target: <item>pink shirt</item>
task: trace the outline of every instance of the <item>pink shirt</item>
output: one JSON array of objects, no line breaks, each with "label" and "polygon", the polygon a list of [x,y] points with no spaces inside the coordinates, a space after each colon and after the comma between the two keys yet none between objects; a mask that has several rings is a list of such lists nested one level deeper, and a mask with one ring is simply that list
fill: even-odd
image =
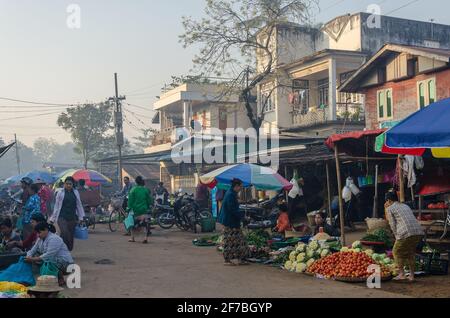
[{"label": "pink shirt", "polygon": [[50,200],[51,200],[52,192],[50,188],[48,186],[44,185],[45,186],[42,186],[38,193],[39,198],[40,196],[41,204],[41,208],[40,206],[41,212],[42,214],[47,215],[48,213],[47,205]]}]

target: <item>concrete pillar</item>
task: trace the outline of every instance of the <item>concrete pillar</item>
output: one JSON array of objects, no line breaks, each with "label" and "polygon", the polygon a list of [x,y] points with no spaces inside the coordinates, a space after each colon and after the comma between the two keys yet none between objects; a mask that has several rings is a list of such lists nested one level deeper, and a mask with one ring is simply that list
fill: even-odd
[{"label": "concrete pillar", "polygon": [[329,61],[329,106],[328,104],[329,109],[328,120],[333,120],[333,121],[337,119],[337,104],[336,106],[337,98],[337,72],[336,61],[334,58],[330,58]]},{"label": "concrete pillar", "polygon": [[190,128],[190,106],[188,101],[183,101],[183,126],[188,129]]}]

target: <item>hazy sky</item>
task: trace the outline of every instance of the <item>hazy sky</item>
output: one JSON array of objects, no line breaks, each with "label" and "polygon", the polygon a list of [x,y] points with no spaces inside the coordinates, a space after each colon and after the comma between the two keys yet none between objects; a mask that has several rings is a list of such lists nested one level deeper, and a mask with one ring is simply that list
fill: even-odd
[{"label": "hazy sky", "polygon": [[[165,82],[169,82],[171,75],[182,75],[189,71],[194,50],[184,50],[178,41],[178,35],[182,33],[181,17],[185,15],[202,16],[205,0],[0,0],[0,32],[2,44],[0,50],[0,97],[49,103],[74,103],[103,100],[114,94],[113,73],[118,72],[120,94],[127,94],[127,102],[146,108],[124,107],[135,113],[139,120],[128,113],[127,118],[133,124],[125,123],[126,138],[131,138],[137,134],[136,127],[141,128],[150,121],[152,104]],[[450,24],[450,3],[444,0],[377,0],[320,0],[322,12],[317,15],[316,22],[325,22],[339,15],[364,11],[370,3],[380,4],[383,14],[421,20],[435,19],[437,23]],[[52,137],[59,142],[70,141],[70,136],[56,126],[57,113],[39,116],[59,110],[43,105],[39,108],[8,108],[4,106],[23,106],[28,104],[0,100],[0,136],[9,141],[16,131],[20,140],[30,146],[38,136]],[[68,4],[77,3],[81,9],[81,29],[69,29],[66,24]],[[23,116],[34,116],[33,118],[9,119]]]}]

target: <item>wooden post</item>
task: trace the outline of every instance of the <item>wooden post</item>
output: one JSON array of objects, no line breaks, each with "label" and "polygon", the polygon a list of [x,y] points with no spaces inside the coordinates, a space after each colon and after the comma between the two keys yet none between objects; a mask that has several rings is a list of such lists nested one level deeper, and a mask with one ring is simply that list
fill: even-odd
[{"label": "wooden post", "polygon": [[421,195],[419,195],[419,219],[421,220],[422,215],[423,203],[423,196]]},{"label": "wooden post", "polygon": [[328,200],[328,208],[330,221],[332,222],[333,217],[332,216],[332,212],[331,191],[330,178],[329,167],[329,163],[327,162],[325,163],[326,171],[327,184]]},{"label": "wooden post", "polygon": [[379,167],[377,164],[375,167],[375,191],[373,209],[373,213],[372,217],[375,218],[377,218],[378,214],[378,181]]},{"label": "wooden post", "polygon": [[400,197],[399,199],[401,203],[404,203],[405,201],[405,186],[404,181],[402,164],[401,160],[401,156],[399,154],[398,158],[399,172],[399,181],[400,193]]},{"label": "wooden post", "polygon": [[342,245],[346,245],[345,238],[345,219],[343,202],[342,193],[342,188],[341,173],[340,169],[339,156],[338,147],[339,146],[335,145],[335,153],[336,165],[337,179],[338,189],[339,203],[340,217],[341,237],[341,241]]}]

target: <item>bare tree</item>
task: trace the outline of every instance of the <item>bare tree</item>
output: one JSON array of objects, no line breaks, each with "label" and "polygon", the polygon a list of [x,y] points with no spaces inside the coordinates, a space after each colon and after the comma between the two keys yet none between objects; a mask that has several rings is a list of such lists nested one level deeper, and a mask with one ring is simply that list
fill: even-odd
[{"label": "bare tree", "polygon": [[[317,4],[317,0],[206,0],[205,18],[198,20],[188,17],[183,17],[184,34],[179,37],[185,48],[196,44],[203,46],[193,62],[198,72],[207,76],[227,76],[234,79],[227,86],[230,91],[239,92],[240,99],[244,103],[249,120],[258,133],[264,121],[265,107],[276,87],[272,87],[267,96],[263,99],[261,107],[254,107],[254,98],[252,94],[256,87],[276,76],[277,66],[277,48],[275,44],[275,38],[278,25],[288,23],[309,24],[310,10]],[[259,61],[263,60],[263,63],[256,63],[257,57]]]}]

